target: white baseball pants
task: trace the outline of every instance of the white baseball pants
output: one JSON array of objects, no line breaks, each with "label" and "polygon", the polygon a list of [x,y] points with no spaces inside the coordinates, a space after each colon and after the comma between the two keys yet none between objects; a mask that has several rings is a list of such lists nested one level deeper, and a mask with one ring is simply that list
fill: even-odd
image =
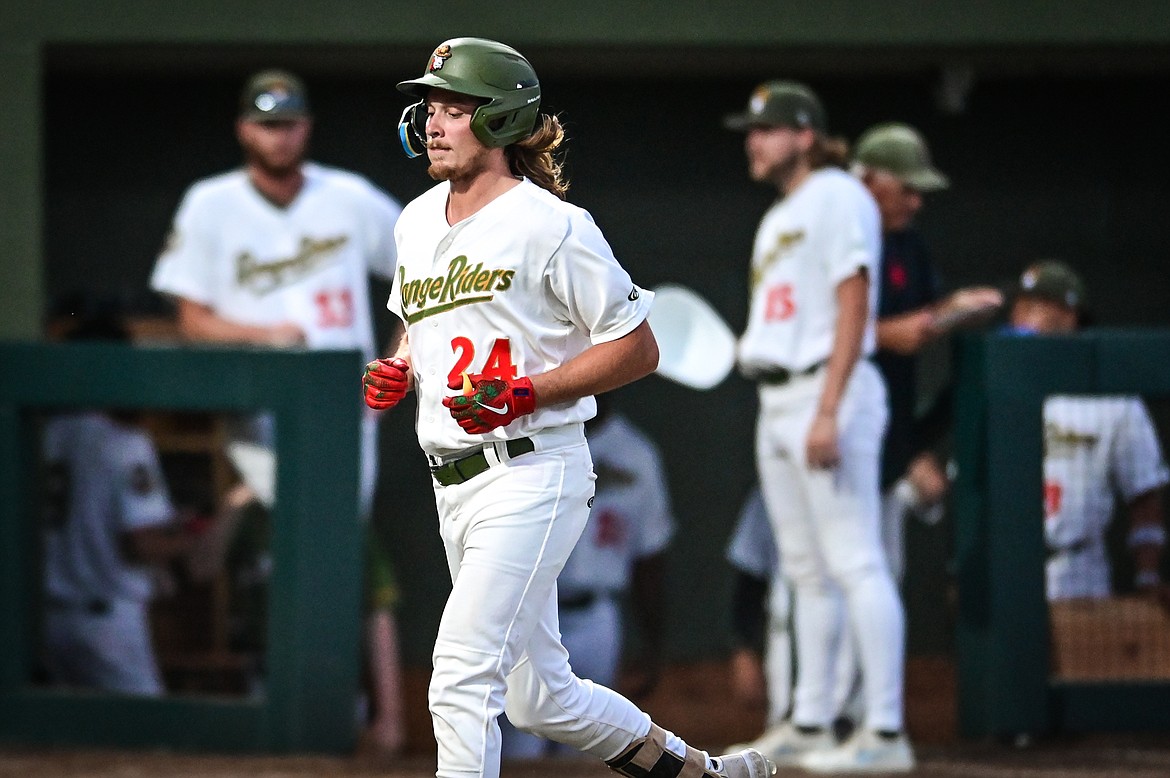
[{"label": "white baseball pants", "polygon": [[761,386],[756,451],[762,493],[776,537],[783,569],[793,585],[797,666],[793,719],[798,725],[827,726],[833,718],[833,658],[844,635],[834,585],[843,593],[849,620],[857,639],[866,705],[865,726],[877,730],[901,730],[903,722],[904,611],[883,552],[880,531],[879,454],[888,417],[885,387],[879,372],[868,361],[860,361],[853,371],[837,415],[841,463],[829,470],[808,468],[804,446],[823,386],[824,371],[777,386]]},{"label": "white baseball pants", "polygon": [[510,720],[518,727],[605,759],[611,759],[650,729],[650,717],[616,692],[574,675],[559,635],[555,580],[586,525],[595,482],[590,455],[583,442],[553,451],[542,450],[538,437],[537,451],[497,465],[461,484],[435,487],[441,534],[453,583],[435,641],[429,698],[437,745],[439,778],[495,778],[499,775],[501,742],[497,717],[506,707]]}]

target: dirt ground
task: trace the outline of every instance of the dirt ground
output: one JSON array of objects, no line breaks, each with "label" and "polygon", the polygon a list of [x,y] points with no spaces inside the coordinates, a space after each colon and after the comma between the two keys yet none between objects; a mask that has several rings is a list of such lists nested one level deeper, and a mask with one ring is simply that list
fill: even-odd
[{"label": "dirt ground", "polygon": [[[995,743],[962,742],[955,733],[954,674],[946,659],[910,658],[907,675],[907,728],[915,744],[919,765],[913,774],[917,778],[1111,778],[1122,775],[1137,778],[1167,778],[1170,774],[1170,733],[1158,736],[1094,736],[1053,740],[1021,748]],[[393,758],[367,754],[348,756],[238,756],[181,754],[163,751],[55,750],[0,748],[0,778],[314,778],[330,776],[423,778],[434,775],[434,744],[425,707],[426,677],[413,673],[407,680],[409,745],[405,756]],[[745,710],[725,699],[726,668],[716,663],[672,668],[667,682],[641,704],[655,719],[699,747],[717,751],[729,743],[751,738],[762,724],[762,710]],[[506,778],[603,778],[614,775],[599,762],[584,757],[580,760],[507,763],[501,773]],[[782,770],[776,777],[808,775],[800,770]]]},{"label": "dirt ground", "polygon": [[[65,776],[81,778],[319,778],[330,776],[424,778],[434,775],[434,756],[413,755],[390,762],[371,758],[335,758],[304,756],[258,757],[196,756],[157,752],[135,753],[88,751],[53,753],[0,750],[0,775],[4,778],[43,778]],[[919,765],[912,775],[916,778],[1063,778],[1111,778],[1118,775],[1136,778],[1164,778],[1170,774],[1170,746],[1135,743],[1090,742],[1049,744],[1021,750],[1000,746],[927,746],[918,748]],[[561,778],[604,778],[615,775],[597,761],[506,763],[501,774],[508,778],[532,778],[550,776]],[[800,770],[783,770],[776,777],[808,775]]]}]

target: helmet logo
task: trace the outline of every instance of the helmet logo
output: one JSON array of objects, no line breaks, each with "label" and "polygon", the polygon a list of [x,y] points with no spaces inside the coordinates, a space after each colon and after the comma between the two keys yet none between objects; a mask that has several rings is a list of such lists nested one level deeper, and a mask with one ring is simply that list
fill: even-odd
[{"label": "helmet logo", "polygon": [[452,56],[451,46],[444,44],[438,47],[433,54],[428,69],[429,73],[442,69],[446,60]]}]

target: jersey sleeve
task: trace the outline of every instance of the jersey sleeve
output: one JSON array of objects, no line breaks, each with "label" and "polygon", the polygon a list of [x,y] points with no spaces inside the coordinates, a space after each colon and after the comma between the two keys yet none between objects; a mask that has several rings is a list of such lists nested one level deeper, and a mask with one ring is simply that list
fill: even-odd
[{"label": "jersey sleeve", "polygon": [[366,198],[369,223],[366,232],[366,250],[367,268],[370,273],[385,280],[392,280],[395,271],[397,254],[395,236],[395,228],[402,209],[398,201],[372,184],[368,184],[370,195]]},{"label": "jersey sleeve", "polygon": [[829,193],[821,213],[823,232],[829,236],[825,249],[825,256],[829,277],[834,284],[838,284],[864,268],[872,283],[877,277],[880,246],[880,215],[871,197],[860,186],[856,192],[852,188],[840,187]]},{"label": "jersey sleeve", "polygon": [[214,285],[214,238],[205,225],[197,189],[192,189],[187,192],[175,214],[169,234],[152,273],[151,286],[155,291],[172,296],[189,299],[202,304],[208,304],[212,301]]},{"label": "jersey sleeve", "polygon": [[119,438],[118,468],[115,475],[118,480],[116,491],[122,531],[131,531],[165,523],[174,518],[174,511],[156,449],[144,432],[128,432]]},{"label": "jersey sleeve", "polygon": [[563,316],[588,335],[593,345],[613,341],[630,333],[647,318],[654,293],[637,287],[614,256],[611,248],[588,213],[580,211],[569,218],[567,233],[552,256],[546,270],[548,281]]},{"label": "jersey sleeve", "polygon": [[1128,399],[1119,418],[1118,428],[1111,455],[1115,484],[1124,500],[1128,502],[1146,492],[1165,485],[1170,478],[1156,431],[1144,403],[1137,397]]}]

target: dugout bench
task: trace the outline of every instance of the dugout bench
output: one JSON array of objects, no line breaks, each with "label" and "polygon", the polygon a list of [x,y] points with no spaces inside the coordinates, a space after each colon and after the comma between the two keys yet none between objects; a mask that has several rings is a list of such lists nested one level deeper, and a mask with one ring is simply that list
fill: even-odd
[{"label": "dugout bench", "polygon": [[[348,752],[355,742],[354,702],[359,676],[362,554],[361,525],[356,521],[322,521],[322,517],[357,516],[360,407],[354,398],[363,360],[358,352],[286,351],[173,347],[146,348],[104,343],[39,344],[0,343],[0,633],[0,743],[146,747],[238,752]],[[219,412],[272,411],[277,423],[278,491],[272,515],[272,572],[269,588],[265,692],[260,699],[174,694],[158,699],[52,690],[32,685],[40,579],[38,565],[39,529],[33,488],[38,449],[32,419],[45,411],[86,407]]]}]

